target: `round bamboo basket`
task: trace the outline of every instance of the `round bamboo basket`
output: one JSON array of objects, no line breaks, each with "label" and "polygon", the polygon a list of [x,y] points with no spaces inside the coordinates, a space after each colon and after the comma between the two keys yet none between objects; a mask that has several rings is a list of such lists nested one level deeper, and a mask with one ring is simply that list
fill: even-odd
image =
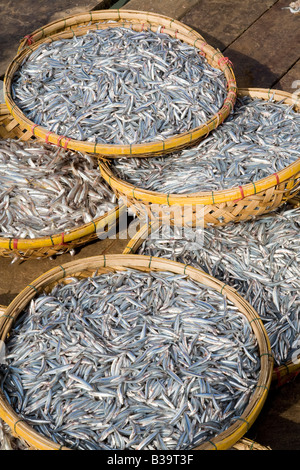
[{"label": "round bamboo basket", "polygon": [[[126,10],[104,10],[99,13],[102,17],[102,23],[94,23],[89,26],[83,26],[75,28],[69,28],[43,38],[22,49],[8,66],[4,80],[4,98],[10,112],[19,124],[25,129],[41,139],[56,145],[65,147],[72,150],[86,152],[104,158],[114,158],[135,156],[139,157],[152,156],[162,154],[167,154],[173,151],[193,145],[207,135],[224,121],[234,107],[237,92],[235,76],[230,61],[220,51],[213,48],[200,36],[196,36],[190,28],[182,26],[179,32],[178,24],[164,17],[159,21],[160,15],[155,15],[151,13]],[[11,88],[13,77],[23,62],[29,57],[32,52],[42,44],[48,44],[62,38],[67,39],[72,38],[75,34],[81,36],[94,29],[106,29],[120,26],[131,28],[136,31],[141,31],[146,27],[155,32],[158,26],[162,26],[165,33],[197,48],[199,54],[205,57],[210,65],[222,71],[227,84],[227,94],[223,104],[219,111],[204,124],[187,132],[175,135],[163,141],[158,141],[128,145],[106,144],[96,144],[91,142],[78,140],[55,134],[44,127],[40,126],[29,120],[12,99]],[[108,19],[116,21],[111,23],[103,22]]]},{"label": "round bamboo basket", "polygon": [[[270,448],[262,446],[256,442],[244,437],[243,437],[233,445],[229,450],[271,450]],[[6,446],[10,446],[10,450],[24,450],[28,447],[24,439],[18,439],[14,440],[13,436],[10,430],[8,431],[2,429],[2,434],[7,434],[4,436],[6,439]],[[0,305],[0,316],[4,314],[6,307]],[[0,418],[0,437],[1,435],[1,427],[4,423]],[[0,450],[2,443],[0,438]],[[35,449],[31,447],[32,451]]]},{"label": "round bamboo basket", "polygon": [[[166,194],[142,189],[116,177],[109,162],[99,162],[100,170],[103,177],[112,188],[118,197],[140,217],[155,218],[175,218],[174,211],[178,213],[178,209],[183,210],[186,205],[191,208],[191,217],[184,220],[195,226],[200,222],[206,225],[225,225],[230,222],[239,222],[272,211],[291,198],[295,197],[300,190],[300,158],[279,172],[249,184],[212,192],[204,192],[181,194]],[[300,111],[300,101],[295,102],[293,95],[283,91],[254,88],[238,89],[239,96],[246,96],[267,100],[271,97],[276,101],[284,100],[287,105],[294,105],[295,110]],[[203,209],[197,216],[197,207]],[[180,222],[185,215],[181,216],[179,210]],[[157,216],[158,208],[161,213]]]},{"label": "round bamboo basket", "polygon": [[104,10],[86,11],[79,14],[69,16],[47,24],[22,38],[18,48],[18,53],[27,47],[47,37],[63,31],[77,29],[78,27],[91,26],[89,25],[104,23],[108,21],[117,21],[118,23],[127,22],[135,22],[144,21],[144,28],[153,25],[160,26],[163,28],[172,29],[178,32],[194,38],[198,38],[204,40],[202,36],[196,31],[188,26],[176,20],[166,16],[148,12],[129,10],[110,9],[108,10]]},{"label": "round bamboo basket", "polygon": [[[24,289],[20,293],[5,310],[5,314],[0,317],[0,340],[5,341],[10,333],[15,320],[37,294],[50,291],[57,283],[68,282],[68,276],[75,276],[82,279],[91,275],[97,270],[98,275],[105,272],[132,268],[144,272],[164,270],[174,273],[184,274],[206,286],[226,295],[249,321],[258,344],[260,359],[260,370],[257,385],[242,416],[238,417],[229,428],[212,439],[195,448],[195,450],[224,450],[230,448],[244,435],[254,422],[261,410],[267,397],[272,376],[273,362],[269,341],[262,323],[255,311],[236,291],[219,281],[195,268],[161,258],[136,255],[104,255],[71,262],[52,269],[38,278]],[[0,416],[10,427],[13,433],[33,447],[42,450],[49,450],[66,449],[39,434],[15,413],[1,392],[0,397]]]},{"label": "round bamboo basket", "polygon": [[[123,204],[108,212],[103,216],[96,219],[90,223],[79,226],[65,233],[54,234],[51,236],[32,239],[0,238],[0,256],[5,257],[12,257],[16,256],[22,259],[37,258],[46,258],[68,252],[73,249],[91,242],[97,239],[101,233],[107,232],[115,226],[120,216],[126,209]],[[31,133],[22,128],[8,111],[6,105],[0,105],[0,139],[19,139],[25,141],[32,141],[37,140]]]},{"label": "round bamboo basket", "polygon": [[[283,364],[273,369],[272,380],[272,384],[278,387],[283,385],[288,382],[292,381],[300,372],[300,353],[297,358],[293,361],[289,361],[285,364]],[[144,241],[148,238],[151,233],[156,231],[160,226],[159,222],[155,221],[149,224],[145,224],[138,228],[135,233],[129,241],[123,251],[123,254],[136,254],[138,250],[141,246]],[[197,268],[202,271],[201,267]]]}]

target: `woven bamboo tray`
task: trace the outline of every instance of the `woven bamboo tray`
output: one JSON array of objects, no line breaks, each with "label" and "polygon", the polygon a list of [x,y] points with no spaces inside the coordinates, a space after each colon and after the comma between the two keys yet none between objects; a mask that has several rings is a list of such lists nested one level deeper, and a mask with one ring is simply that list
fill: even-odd
[{"label": "woven bamboo tray", "polygon": [[88,11],[66,17],[50,23],[38,29],[21,39],[18,49],[18,53],[27,47],[47,37],[63,31],[76,29],[80,27],[92,25],[97,23],[101,23],[109,21],[128,22],[138,22],[143,21],[145,30],[149,26],[153,25],[160,26],[163,28],[172,29],[178,32],[197,39],[198,38],[204,40],[202,36],[196,31],[188,26],[176,20],[166,16],[148,12],[129,10],[110,9],[108,10],[102,10]]},{"label": "woven bamboo tray", "polygon": [[[65,233],[54,234],[53,236],[43,237],[32,239],[0,238],[0,256],[5,257],[11,257],[16,256],[23,259],[36,258],[47,258],[59,254],[69,252],[70,250],[86,244],[97,239],[99,235],[113,228],[117,222],[121,214],[126,210],[124,204],[110,211],[103,216],[96,219],[90,223],[82,225]],[[24,141],[36,140],[31,133],[21,128],[17,121],[8,112],[6,105],[0,105],[0,139],[20,139]]]},{"label": "woven bamboo tray", "polygon": [[[243,437],[232,446],[229,450],[271,450],[270,448],[262,446],[256,442],[253,441],[247,438]],[[13,442],[9,442],[13,440],[13,435],[8,431],[6,438],[7,444],[10,444],[10,450],[26,450],[27,446],[23,439],[18,439]],[[6,307],[0,305],[0,316],[4,314]],[[3,427],[3,421],[0,420],[0,436],[1,434],[1,424]],[[0,450],[2,444],[0,439]],[[2,428],[2,433],[4,431]],[[34,450],[34,448],[31,449]]]},{"label": "woven bamboo tray", "polygon": [[[214,289],[218,292],[226,294],[227,298],[234,303],[249,321],[257,340],[260,357],[261,367],[257,385],[243,414],[225,431],[194,449],[197,450],[224,450],[230,448],[244,435],[254,422],[261,410],[267,397],[272,376],[273,362],[269,341],[262,323],[255,311],[236,291],[197,269],[175,262],[160,258],[137,255],[104,255],[71,262],[54,268],[42,275],[21,291],[6,309],[4,314],[0,318],[0,340],[5,342],[12,329],[15,320],[37,294],[50,291],[57,283],[68,282],[67,277],[72,276],[85,278],[91,275],[97,270],[98,275],[105,272],[134,268],[144,272],[164,270],[174,273],[184,274],[210,288]],[[66,449],[39,434],[13,411],[1,391],[0,396],[0,416],[10,427],[13,433],[27,442],[29,446],[42,450]]]},{"label": "woven bamboo tray", "polygon": [[[290,361],[283,365],[273,368],[272,381],[272,385],[279,387],[292,380],[300,373],[300,354],[295,362]],[[160,224],[159,222],[155,221],[153,223],[145,224],[141,227],[140,227],[129,241],[127,245],[123,251],[123,254],[136,254],[138,250],[144,241],[148,238],[150,234],[155,232],[159,228]],[[197,268],[201,271],[201,268]]]},{"label": "woven bamboo tray", "polygon": [[[165,194],[142,189],[116,177],[109,162],[99,162],[100,170],[103,177],[115,192],[118,197],[140,217],[157,218],[163,217],[172,219],[174,210],[182,209],[187,206],[191,206],[191,214],[189,222],[194,226],[199,224],[199,216],[196,215],[197,207],[203,207],[203,219],[200,211],[201,221],[206,225],[225,225],[230,222],[239,222],[272,211],[291,198],[295,197],[300,190],[300,158],[298,160],[279,172],[255,182],[229,189],[210,192],[203,192],[184,194]],[[294,96],[289,93],[277,90],[271,90],[256,88],[238,89],[239,96],[247,96],[267,100],[272,96],[276,102],[283,100],[287,105],[294,105],[296,111],[300,111],[300,101],[295,102]],[[162,212],[163,216],[157,214],[158,206]]]},{"label": "woven bamboo tray", "polygon": [[[4,80],[4,98],[10,112],[20,125],[25,129],[41,139],[56,145],[60,145],[72,150],[90,153],[105,158],[114,158],[130,156],[143,157],[169,153],[173,151],[193,145],[224,121],[234,107],[237,92],[235,76],[230,61],[220,51],[213,48],[199,35],[199,37],[188,27],[181,26],[179,31],[179,25],[168,18],[162,17],[161,24],[159,21],[160,15],[155,15],[151,13],[126,10],[103,10],[98,14],[102,16],[103,23],[94,23],[89,26],[81,26],[73,29],[68,28],[54,34],[49,35],[20,50],[7,69]],[[158,25],[164,27],[163,31],[171,37],[175,37],[192,46],[196,47],[201,55],[205,56],[209,64],[222,71],[227,83],[227,95],[220,110],[204,124],[187,132],[175,135],[163,141],[158,141],[130,145],[96,144],[86,141],[82,141],[58,135],[41,126],[37,125],[26,117],[13,100],[10,92],[13,77],[24,60],[29,57],[32,52],[42,44],[49,43],[62,38],[72,38],[75,34],[79,36],[84,34],[93,29],[104,29],[122,26],[139,31],[145,29],[145,24],[153,31],[157,30]],[[106,19],[114,20],[116,23],[104,23]]]}]

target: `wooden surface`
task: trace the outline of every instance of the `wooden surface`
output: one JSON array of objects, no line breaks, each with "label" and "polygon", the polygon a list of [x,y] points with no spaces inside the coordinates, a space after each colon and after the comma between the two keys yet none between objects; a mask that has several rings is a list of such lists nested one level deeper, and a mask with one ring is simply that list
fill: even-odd
[{"label": "wooden surface", "polygon": [[131,0],[122,8],[127,9],[143,11],[150,11],[176,19],[181,19],[188,12],[192,9],[196,8],[199,3],[199,0],[141,0]]},{"label": "wooden surface", "polygon": [[[190,25],[204,36],[209,43],[223,51],[238,38],[264,13],[273,5],[276,3],[276,0],[245,0],[241,2],[241,0],[232,0],[228,2],[217,0],[203,0],[197,2],[197,5],[184,15],[181,19],[182,22]],[[222,16],[222,21],[220,21],[220,13]]]},{"label": "wooden surface", "polygon": [[287,10],[281,8],[287,4],[286,0],[280,0],[274,4],[274,6],[267,11],[223,52],[227,55],[235,65],[236,76],[240,87],[256,86],[261,87],[276,87],[279,81],[296,62],[299,58],[300,30],[300,16],[292,14]]},{"label": "wooden surface", "polygon": [[[290,0],[155,0],[131,0],[122,8],[157,12],[181,21],[200,32],[211,45],[220,49],[233,63],[239,87],[247,86],[252,87],[278,88],[292,93],[300,91],[299,38],[300,15],[294,15],[282,7],[289,6]],[[0,78],[3,74],[10,60],[14,57],[20,38],[46,23],[62,17],[92,8],[100,8],[107,4],[99,1],[85,0],[78,1],[64,0],[48,2],[40,0],[33,1],[27,0],[12,1],[0,0],[1,11],[0,24]],[[272,449],[293,450],[300,450],[300,375],[294,381],[277,390],[272,391],[260,416],[247,435],[251,439]],[[121,236],[126,238],[98,241],[81,249],[73,259],[68,253],[53,260],[30,260],[20,264],[10,264],[10,259],[0,259],[0,304],[8,305],[21,289],[41,274],[53,267],[71,260],[106,253],[121,253],[127,243],[126,233],[121,232]]]}]

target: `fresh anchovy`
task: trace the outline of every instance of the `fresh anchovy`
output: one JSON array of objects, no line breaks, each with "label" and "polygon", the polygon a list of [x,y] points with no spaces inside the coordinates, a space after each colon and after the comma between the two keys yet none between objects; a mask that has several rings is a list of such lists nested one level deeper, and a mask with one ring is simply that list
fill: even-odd
[{"label": "fresh anchovy", "polygon": [[117,176],[139,188],[169,194],[194,193],[204,191],[217,191],[251,183],[280,171],[300,158],[299,142],[300,138],[300,113],[295,112],[291,107],[279,102],[272,102],[272,96],[269,101],[245,97],[237,100],[236,107],[223,124],[193,148],[175,152],[167,156],[161,157],[139,159],[135,158],[114,160],[112,168]]},{"label": "fresh anchovy", "polygon": [[35,142],[26,142],[7,139],[0,142],[0,237],[29,238],[34,238],[53,235],[62,232],[66,232],[77,226],[90,222],[94,219],[103,215],[116,206],[115,196],[108,186],[99,174],[97,162],[87,155],[64,150],[53,146]]},{"label": "fresh anchovy", "polygon": [[90,30],[87,34],[69,39],[58,40],[51,44],[40,45],[23,63],[14,76],[11,90],[13,99],[28,118],[55,133],[84,141],[115,144],[131,144],[156,140],[163,140],[173,135],[190,130],[203,124],[221,109],[227,94],[225,77],[223,72],[210,66],[205,58],[200,55],[197,49],[163,33],[150,31],[136,32],[127,28],[117,27],[100,30]]},{"label": "fresh anchovy", "polygon": [[260,357],[256,338],[246,317],[223,295],[183,275],[177,275],[168,271],[143,273],[132,268],[122,271],[91,276],[85,279],[69,278],[66,285],[60,283],[48,294],[42,294],[33,299],[24,313],[17,321],[6,344],[6,364],[2,366],[1,387],[5,396],[18,415],[41,433],[59,444],[80,450],[103,449],[155,450],[160,449],[188,449],[200,444],[226,429],[242,414],[256,386],[260,369]]},{"label": "fresh anchovy", "polygon": [[233,287],[251,304],[261,317],[269,337],[276,365],[280,366],[290,360],[294,352],[300,349],[300,279],[299,272],[300,250],[300,209],[288,209],[284,208],[256,220],[235,224],[230,224],[224,227],[210,227],[204,230],[198,229],[183,228],[184,232],[178,227],[162,227],[152,233],[150,237],[145,240],[138,251],[139,254],[158,256],[174,260],[200,268],[227,284]]}]

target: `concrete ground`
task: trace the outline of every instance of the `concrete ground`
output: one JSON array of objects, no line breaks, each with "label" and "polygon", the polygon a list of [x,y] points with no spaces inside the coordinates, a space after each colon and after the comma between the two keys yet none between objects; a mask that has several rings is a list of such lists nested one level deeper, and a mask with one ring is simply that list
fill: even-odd
[{"label": "concrete ground", "polygon": [[[121,8],[156,12],[181,21],[202,34],[209,44],[217,48],[233,62],[234,69],[239,87],[252,87],[275,88],[294,93],[300,89],[300,78],[299,29],[300,15],[294,15],[284,8],[289,5],[290,0],[163,0],[130,0]],[[53,0],[49,2],[41,0],[21,0],[17,2],[0,0],[1,13],[0,20],[0,79],[2,78],[9,63],[15,55],[20,39],[40,27],[56,19],[91,9],[109,8],[117,3],[115,1],[105,0],[101,2],[89,0]],[[273,388],[259,417],[246,436],[274,450],[300,450],[300,375],[292,381],[278,388]],[[29,283],[41,274],[55,266],[72,260],[104,253],[121,253],[127,243],[127,239],[97,241],[83,248],[72,258],[68,253],[53,260],[29,260],[20,264],[10,264],[10,259],[0,258],[0,305],[6,305]],[[117,2],[118,9],[125,2]]]}]

